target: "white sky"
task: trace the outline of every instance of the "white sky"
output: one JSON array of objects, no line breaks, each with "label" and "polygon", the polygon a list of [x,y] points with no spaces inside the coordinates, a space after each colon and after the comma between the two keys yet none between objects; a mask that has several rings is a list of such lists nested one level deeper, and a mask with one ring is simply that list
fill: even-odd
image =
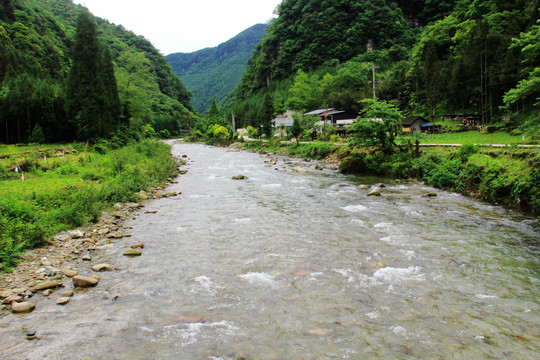
[{"label": "white sky", "polygon": [[273,11],[282,0],[149,0],[74,0],[73,2],[86,6],[95,16],[103,18],[117,25],[122,25],[136,34],[143,36],[165,55],[177,52],[191,52],[208,47],[213,47],[228,40],[244,30],[258,23],[265,23],[273,17]]}]

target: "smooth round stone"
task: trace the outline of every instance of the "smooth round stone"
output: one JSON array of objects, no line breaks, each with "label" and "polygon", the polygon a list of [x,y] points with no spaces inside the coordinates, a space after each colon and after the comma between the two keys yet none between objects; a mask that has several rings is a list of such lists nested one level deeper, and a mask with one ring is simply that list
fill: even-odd
[{"label": "smooth round stone", "polygon": [[76,287],[81,287],[83,288],[96,286],[100,280],[93,277],[91,277],[76,275],[78,276],[73,277],[73,285]]},{"label": "smooth round stone", "polygon": [[34,310],[36,305],[34,303],[26,302],[15,303],[17,302],[13,303],[12,304],[12,312],[15,313],[26,313],[30,312]]},{"label": "smooth round stone", "polygon": [[124,255],[127,256],[141,256],[142,254],[142,252],[140,250],[136,249],[130,249],[132,248],[124,250]]}]

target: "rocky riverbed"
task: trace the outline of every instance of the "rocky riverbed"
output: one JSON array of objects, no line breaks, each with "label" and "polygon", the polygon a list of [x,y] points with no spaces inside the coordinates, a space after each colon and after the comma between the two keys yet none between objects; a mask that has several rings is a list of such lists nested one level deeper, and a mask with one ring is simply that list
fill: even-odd
[{"label": "rocky riverbed", "polygon": [[[104,250],[116,240],[132,236],[129,227],[124,226],[124,222],[128,219],[136,216],[136,212],[142,209],[147,201],[160,198],[179,196],[180,192],[165,192],[163,187],[157,187],[148,192],[142,191],[137,194],[140,201],[125,204],[117,203],[112,209],[103,213],[98,222],[81,228],[57,234],[46,247],[29,251],[21,258],[21,262],[11,273],[3,274],[0,279],[0,315],[10,312],[19,313],[32,312],[39,304],[40,298],[56,298],[57,305],[67,305],[74,294],[72,288],[96,286],[99,281],[99,273],[105,271],[120,271],[121,269],[114,266],[114,260],[106,258]],[[133,248],[142,248],[145,244],[133,244]],[[129,249],[137,252],[141,254],[141,250]]]}]

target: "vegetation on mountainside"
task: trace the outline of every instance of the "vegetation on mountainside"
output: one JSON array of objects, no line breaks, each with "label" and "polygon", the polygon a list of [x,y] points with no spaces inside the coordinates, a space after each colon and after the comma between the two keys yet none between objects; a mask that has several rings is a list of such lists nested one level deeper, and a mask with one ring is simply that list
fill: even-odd
[{"label": "vegetation on mountainside", "polygon": [[191,53],[176,53],[165,56],[173,69],[193,95],[193,104],[201,113],[205,113],[209,110],[212,98],[215,98],[220,105],[234,89],[240,80],[247,66],[248,59],[266,31],[267,24],[256,24],[227,41],[214,48],[208,48]]},{"label": "vegetation on mountainside", "polygon": [[124,202],[137,200],[136,192],[166,181],[177,173],[176,162],[170,157],[170,147],[163,143],[153,140],[147,140],[121,148],[116,148],[116,144],[101,140],[92,147],[88,147],[83,143],[58,146],[53,145],[33,146],[0,146],[0,262],[4,271],[16,264],[18,255],[26,249],[44,245],[55,233],[83,225],[99,218],[103,210],[117,202]]},{"label": "vegetation on mountainside", "polygon": [[[43,133],[45,142],[69,141],[76,138],[76,122],[66,109],[72,95],[68,90],[68,75],[72,67],[77,19],[85,9],[69,0],[44,0],[40,1],[18,0],[7,0],[2,2],[0,20],[0,143],[20,143],[29,141],[34,130]],[[122,133],[137,137],[152,127],[158,132],[165,129],[175,131],[193,124],[195,115],[189,99],[190,95],[168,64],[165,58],[144,38],[101,19],[96,19],[98,41],[102,49],[109,49],[114,68],[121,108],[121,117],[126,126]],[[109,132],[108,137],[115,135]]]},{"label": "vegetation on mountainside", "polygon": [[[289,0],[278,5],[279,17],[269,26],[268,33],[259,44],[235,93],[235,103],[231,108],[241,126],[254,125],[265,93],[269,93],[274,100],[274,107],[278,113],[288,108],[296,110],[311,110],[315,108],[334,107],[352,111],[361,111],[360,100],[369,97],[375,84],[378,99],[397,102],[403,114],[421,115],[433,121],[448,113],[460,114],[465,113],[478,114],[483,125],[505,122],[510,129],[519,127],[530,135],[537,133],[539,105],[538,70],[540,51],[536,45],[538,36],[538,0],[489,0],[485,1],[463,0],[433,2],[428,0],[402,1],[368,0],[350,1]],[[370,83],[374,75],[376,83]]]}]

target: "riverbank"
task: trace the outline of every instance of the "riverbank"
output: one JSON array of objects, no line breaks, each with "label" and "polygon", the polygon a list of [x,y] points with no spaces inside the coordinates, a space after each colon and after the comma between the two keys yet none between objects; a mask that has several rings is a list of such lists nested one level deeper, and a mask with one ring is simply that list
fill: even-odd
[{"label": "riverbank", "polygon": [[102,143],[87,148],[84,144],[50,145],[37,147],[23,146],[5,146],[0,148],[0,263],[4,272],[10,269],[17,263],[17,259],[25,250],[39,247],[51,243],[54,235],[67,229],[73,229],[98,220],[105,209],[112,208],[114,204],[131,202],[140,200],[140,191],[149,189],[167,181],[178,173],[177,164],[170,154],[170,147],[163,142],[152,140],[110,149]]},{"label": "riverbank", "polygon": [[496,147],[485,147],[465,145],[459,147],[433,146],[419,149],[409,148],[391,155],[370,152],[364,149],[337,146],[328,142],[301,143],[285,144],[278,141],[248,141],[242,147],[249,150],[274,153],[313,159],[320,159],[339,164],[341,173],[378,175],[398,180],[415,180],[440,189],[458,192],[473,198],[520,211],[530,215],[540,216],[540,148]]}]

